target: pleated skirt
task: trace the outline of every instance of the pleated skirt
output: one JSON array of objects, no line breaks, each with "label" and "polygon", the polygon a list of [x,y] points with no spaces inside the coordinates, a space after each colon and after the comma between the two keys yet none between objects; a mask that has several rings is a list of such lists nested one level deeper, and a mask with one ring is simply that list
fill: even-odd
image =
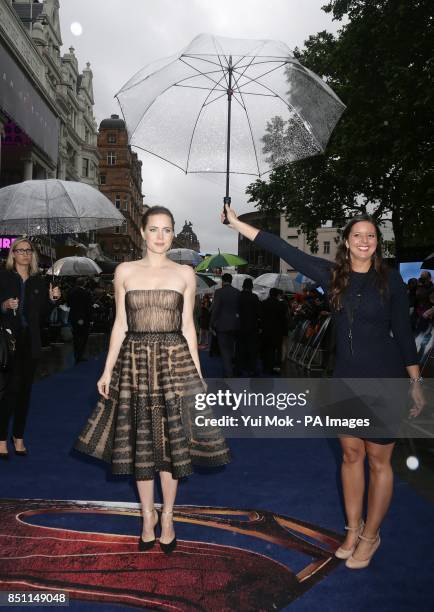
[{"label": "pleated skirt", "polygon": [[[151,480],[160,471],[170,472],[176,479],[192,474],[194,465],[208,467],[220,466],[230,462],[230,452],[218,427],[199,427],[195,425],[195,394],[204,392],[204,386],[198,374],[185,339],[179,332],[140,333],[134,332],[126,335],[112,374],[108,401],[101,397],[73,447],[83,453],[110,463],[113,475],[134,475],[136,480]],[[199,413],[205,416],[212,416],[209,410],[206,415],[203,410]]]}]

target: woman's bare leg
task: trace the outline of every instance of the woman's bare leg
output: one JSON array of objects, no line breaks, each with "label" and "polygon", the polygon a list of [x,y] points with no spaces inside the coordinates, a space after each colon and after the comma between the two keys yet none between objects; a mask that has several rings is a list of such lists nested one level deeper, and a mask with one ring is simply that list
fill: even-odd
[{"label": "woman's bare leg", "polygon": [[142,508],[143,522],[142,538],[145,542],[153,540],[155,537],[155,513],[150,513],[154,508],[154,480],[137,480],[137,486]]},{"label": "woman's bare leg", "polygon": [[[347,524],[350,527],[358,527],[362,517],[363,505],[363,500],[365,485],[364,466],[365,454],[365,442],[359,438],[347,437],[341,437],[340,441],[343,453],[343,459],[341,469],[341,476]],[[358,536],[357,532],[351,531],[347,531],[346,538],[342,545],[342,548],[349,550],[354,546]]]},{"label": "woman's bare leg", "polygon": [[[164,513],[172,512],[174,506],[177,490],[178,480],[173,478],[170,472],[161,471],[160,476],[163,498],[163,505],[162,509]],[[160,541],[164,544],[170,543],[175,536],[175,533],[173,525],[173,514],[162,514],[161,521],[161,532]]]},{"label": "woman's bare leg", "polygon": [[[368,538],[374,539],[379,529],[383,519],[390,505],[393,491],[393,473],[391,465],[391,459],[394,446],[394,443],[384,445],[366,441],[365,445],[368,458],[369,468],[368,507],[365,527],[363,535]],[[369,557],[373,543],[360,540],[358,544],[357,548],[353,556],[357,559],[362,560]]]}]

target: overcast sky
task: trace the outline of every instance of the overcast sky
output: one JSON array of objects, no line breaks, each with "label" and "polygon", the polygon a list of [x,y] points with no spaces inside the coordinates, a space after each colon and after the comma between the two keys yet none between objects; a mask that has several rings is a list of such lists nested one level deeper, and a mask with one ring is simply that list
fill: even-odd
[{"label": "overcast sky", "polygon": [[[94,111],[98,123],[113,113],[121,114],[114,95],[137,70],[156,59],[174,54],[185,46],[198,34],[203,32],[237,38],[283,40],[291,49],[302,46],[308,36],[324,29],[335,33],[339,25],[320,9],[326,0],[221,0],[60,0],[60,13],[64,54],[72,44],[78,59],[81,71],[89,60],[93,74],[95,104]],[[219,223],[219,214],[224,193],[224,177],[217,175],[186,175],[173,166],[150,155],[137,150],[143,162],[143,189],[146,203],[166,205],[173,211],[176,221],[176,231],[180,231],[185,219],[191,220],[200,242],[202,251],[215,252],[219,247],[221,251],[236,252],[236,234]],[[254,179],[231,175],[232,203],[238,214],[255,209],[247,202],[244,187]],[[81,36],[72,35],[71,24],[75,22],[82,24]]]}]

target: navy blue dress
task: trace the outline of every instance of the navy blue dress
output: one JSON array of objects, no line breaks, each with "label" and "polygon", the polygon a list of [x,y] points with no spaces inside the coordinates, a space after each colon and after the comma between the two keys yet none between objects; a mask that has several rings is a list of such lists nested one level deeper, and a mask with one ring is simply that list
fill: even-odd
[{"label": "navy blue dress", "polygon": [[[406,288],[398,271],[390,268],[388,277],[389,289],[381,296],[375,282],[375,273],[365,273],[351,272],[349,285],[342,299],[344,308],[332,314],[336,331],[336,355],[334,377],[345,378],[398,378],[407,376],[406,366],[418,364],[416,347],[410,324],[409,306]],[[318,283],[327,294],[330,285],[332,262],[303,252],[287,243],[276,235],[260,231],[254,242],[262,248],[275,254],[288,263],[296,270]],[[352,327],[353,345],[352,354],[348,338],[350,326],[348,310],[357,303]],[[361,295],[360,299],[355,298],[359,292]]]},{"label": "navy blue dress", "polygon": [[[398,271],[389,268],[388,291],[381,295],[375,281],[375,271],[365,273],[351,272],[348,288],[342,298],[343,309],[332,313],[336,332],[336,347],[335,366],[333,374],[334,378],[399,378],[408,376],[406,366],[418,364],[416,347],[410,322],[408,297],[405,285]],[[323,288],[324,292],[328,292],[331,280],[332,262],[303,252],[289,244],[276,235],[260,231],[254,241],[260,247],[278,256],[299,272],[310,278]],[[352,353],[348,337],[350,328],[349,310],[357,305],[352,324]],[[388,444],[395,441],[394,438],[362,438],[378,444]],[[406,397],[402,397],[403,407],[396,406],[398,412],[405,407]]]}]

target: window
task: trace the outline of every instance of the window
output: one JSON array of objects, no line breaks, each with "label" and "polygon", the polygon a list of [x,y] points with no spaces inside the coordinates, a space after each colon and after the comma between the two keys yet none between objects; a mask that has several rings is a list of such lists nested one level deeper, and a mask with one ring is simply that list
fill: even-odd
[{"label": "window", "polygon": [[89,177],[89,159],[83,158],[82,161],[82,176],[85,177]]},{"label": "window", "polygon": [[107,164],[110,165],[115,165],[116,163],[116,159],[117,157],[115,152],[111,151],[110,150],[107,154]]},{"label": "window", "polygon": [[124,204],[123,209],[124,211],[128,211],[128,201],[129,199],[127,195],[125,196],[124,197]]},{"label": "window", "polygon": [[100,174],[100,185],[105,185],[106,183],[106,175],[104,174]]},{"label": "window", "polygon": [[126,221],[122,227],[123,231],[123,233],[128,234],[128,222]]},{"label": "window", "polygon": [[323,254],[330,254],[330,241],[324,241],[323,244]]},{"label": "window", "polygon": [[118,226],[116,227],[115,228],[115,233],[118,234],[120,233],[120,227]]},{"label": "window", "polygon": [[116,144],[117,139],[115,134],[109,134],[107,140],[108,144]]},{"label": "window", "polygon": [[115,204],[116,208],[120,209],[121,202],[121,198],[120,195],[116,195],[115,198]]}]

